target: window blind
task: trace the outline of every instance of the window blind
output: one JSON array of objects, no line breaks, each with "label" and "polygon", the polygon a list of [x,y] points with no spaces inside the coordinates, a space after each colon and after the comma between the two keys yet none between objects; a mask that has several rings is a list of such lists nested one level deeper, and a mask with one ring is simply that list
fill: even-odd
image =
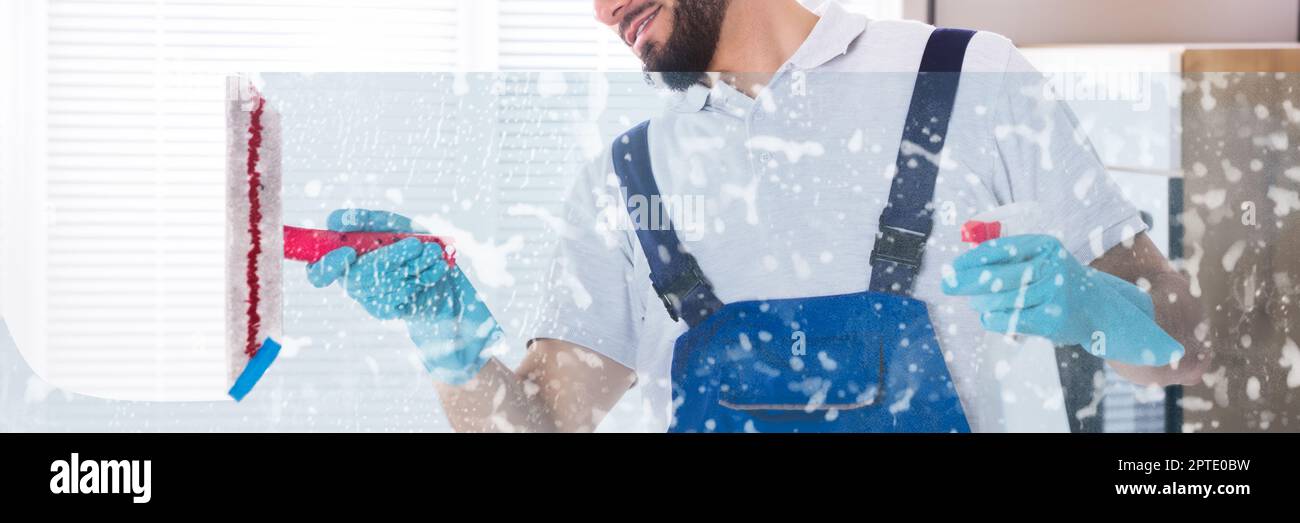
[{"label": "window blind", "polygon": [[613,32],[595,20],[591,1],[555,0],[497,0],[499,7],[498,22],[499,26],[498,43],[500,69],[507,70],[628,71],[640,71],[641,65],[625,44]]}]

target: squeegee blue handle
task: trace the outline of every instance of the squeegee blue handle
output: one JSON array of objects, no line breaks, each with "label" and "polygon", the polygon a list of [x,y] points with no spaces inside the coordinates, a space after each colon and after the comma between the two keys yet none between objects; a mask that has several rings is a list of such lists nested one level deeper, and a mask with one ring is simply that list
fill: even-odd
[{"label": "squeegee blue handle", "polygon": [[260,379],[268,368],[275,360],[280,350],[281,346],[271,338],[267,338],[246,366],[229,391],[229,395],[237,401],[241,401],[251,390]]}]

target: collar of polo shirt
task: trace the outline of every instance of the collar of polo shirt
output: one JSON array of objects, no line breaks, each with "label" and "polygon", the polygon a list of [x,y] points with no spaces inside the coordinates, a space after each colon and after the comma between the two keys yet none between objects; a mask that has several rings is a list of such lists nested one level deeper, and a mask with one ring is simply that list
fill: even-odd
[{"label": "collar of polo shirt", "polygon": [[[804,71],[814,69],[847,52],[849,47],[867,28],[868,19],[864,16],[851,14],[836,2],[830,0],[817,10],[820,19],[806,40],[789,60],[784,68],[794,67]],[[702,84],[696,84],[683,93],[677,94],[677,101],[674,105],[674,111],[685,113],[698,112],[708,105],[713,91],[710,87]]]}]

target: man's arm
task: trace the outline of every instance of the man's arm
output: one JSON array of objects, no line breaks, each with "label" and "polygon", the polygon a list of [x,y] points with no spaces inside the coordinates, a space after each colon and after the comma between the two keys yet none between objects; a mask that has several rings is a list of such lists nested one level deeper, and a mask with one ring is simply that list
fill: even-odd
[{"label": "man's arm", "polygon": [[1154,305],[1156,323],[1168,334],[1184,346],[1185,354],[1177,364],[1155,367],[1130,365],[1114,361],[1107,361],[1121,376],[1140,385],[1154,384],[1164,386],[1175,384],[1191,385],[1198,382],[1211,363],[1212,356],[1195,337],[1194,330],[1204,317],[1199,301],[1191,294],[1189,280],[1173,268],[1147,235],[1143,233],[1136,236],[1130,244],[1119,244],[1091,263],[1091,267],[1110,274],[1141,287],[1149,286],[1148,292]]},{"label": "man's arm", "polygon": [[635,382],[637,377],[633,371],[590,349],[559,340],[541,339],[534,341],[519,368],[513,371],[494,358],[473,379],[461,386],[436,384],[436,389],[453,428],[459,432],[591,432]]}]

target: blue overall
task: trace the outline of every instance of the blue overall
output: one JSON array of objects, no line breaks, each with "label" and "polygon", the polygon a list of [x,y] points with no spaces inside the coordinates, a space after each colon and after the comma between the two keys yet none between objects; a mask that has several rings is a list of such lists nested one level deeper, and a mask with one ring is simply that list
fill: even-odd
[{"label": "blue overall", "polygon": [[[917,79],[897,161],[897,170],[872,251],[870,289],[862,293],[808,298],[721,303],[694,257],[684,248],[671,224],[658,228],[637,226],[637,236],[649,263],[652,284],[674,321],[685,321],[690,329],[675,342],[671,371],[674,419],[669,432],[969,432],[969,427],[924,303],[910,296],[933,223],[932,201],[938,166],[929,160],[942,152],[967,47],[974,32],[941,28],[930,36]],[[629,196],[640,195],[651,203],[659,192],[649,160],[648,121],[623,134],[613,145],[614,168]]]}]

